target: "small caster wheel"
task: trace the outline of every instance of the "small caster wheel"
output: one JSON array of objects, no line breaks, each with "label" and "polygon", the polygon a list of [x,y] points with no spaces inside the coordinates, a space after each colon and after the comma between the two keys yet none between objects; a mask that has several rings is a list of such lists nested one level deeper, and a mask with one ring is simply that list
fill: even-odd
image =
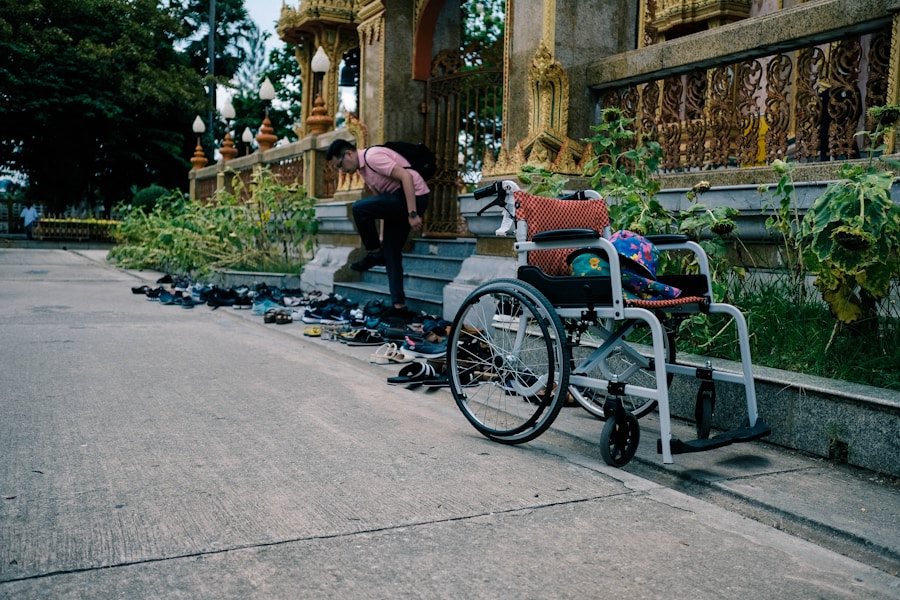
[{"label": "small caster wheel", "polygon": [[712,417],[715,400],[715,389],[711,380],[702,382],[699,390],[695,407],[695,416],[697,435],[697,439],[704,440],[708,439],[710,434]]},{"label": "small caster wheel", "polygon": [[611,466],[619,468],[623,467],[633,458],[639,444],[640,432],[638,420],[634,415],[628,412],[621,411],[608,417],[600,436],[600,452],[605,463]]}]

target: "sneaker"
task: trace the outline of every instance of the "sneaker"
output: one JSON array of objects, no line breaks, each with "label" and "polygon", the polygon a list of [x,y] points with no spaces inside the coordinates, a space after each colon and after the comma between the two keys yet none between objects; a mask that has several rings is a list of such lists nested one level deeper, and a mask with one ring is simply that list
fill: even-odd
[{"label": "sneaker", "polygon": [[447,350],[447,346],[446,341],[439,343],[434,343],[423,340],[416,340],[406,335],[402,348],[405,353],[415,357],[428,358],[438,358],[445,355]]},{"label": "sneaker", "polygon": [[381,250],[374,252],[370,252],[362,259],[351,264],[350,267],[352,270],[361,272],[368,270],[374,266],[385,265],[385,261],[383,253]]}]

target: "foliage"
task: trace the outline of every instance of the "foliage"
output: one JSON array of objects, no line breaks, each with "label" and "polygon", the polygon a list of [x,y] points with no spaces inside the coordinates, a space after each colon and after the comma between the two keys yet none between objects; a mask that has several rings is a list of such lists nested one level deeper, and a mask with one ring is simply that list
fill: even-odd
[{"label": "foliage", "polygon": [[481,42],[485,48],[503,39],[505,23],[506,0],[465,0],[460,3],[463,26],[463,47],[472,42]]},{"label": "foliage", "polygon": [[[0,14],[0,151],[0,168],[27,176],[29,197],[52,212],[62,212],[67,205],[103,203],[107,211],[117,202],[131,197],[130,189],[157,182],[167,188],[187,187],[188,160],[196,142],[190,131],[195,115],[209,112],[209,101],[205,91],[206,63],[193,68],[184,42],[196,39],[202,17],[191,13],[179,0],[43,0],[39,2],[6,2]],[[233,32],[229,14],[223,12],[217,22],[222,35]],[[217,73],[229,74],[228,60],[223,53]],[[242,0],[219,0],[220,5],[242,5]],[[204,140],[206,155],[213,156],[212,141]],[[227,44],[236,43],[239,37],[231,37]]]},{"label": "foliage", "polygon": [[784,265],[799,296],[805,295],[806,268],[803,259],[803,252],[799,237],[801,218],[792,175],[796,165],[777,159],[772,164],[772,168],[780,177],[773,193],[767,186],[760,186],[759,192],[763,197],[762,206],[763,210],[772,212],[766,218],[765,227],[772,235],[778,237],[782,245],[781,257]]},{"label": "foliage", "polygon": [[585,174],[590,176],[592,185],[607,201],[613,229],[626,229],[642,235],[669,232],[673,222],[668,212],[659,202],[656,197],[660,190],[660,183],[656,177],[664,153],[656,141],[642,140],[638,145],[632,126],[634,119],[625,117],[619,108],[604,108],[600,125],[592,126],[595,135],[585,140],[593,146],[595,155],[585,168]]},{"label": "foliage", "polygon": [[151,211],[155,206],[159,198],[169,194],[169,190],[161,186],[155,184],[141,189],[136,193],[132,199],[131,204],[134,208],[143,210],[145,212]]},{"label": "foliage", "polygon": [[[734,219],[739,215],[739,210],[726,206],[711,207],[697,202],[711,187],[708,181],[699,181],[687,194],[688,199],[693,203],[690,210],[681,212],[678,218],[678,232],[684,234],[701,245],[706,254],[713,288],[713,297],[718,301],[722,301],[726,294],[725,278],[730,272],[742,277],[746,274],[744,269],[734,266],[727,257],[727,241],[737,241],[737,237],[732,235],[735,229]],[[684,273],[700,271],[694,255],[692,255],[679,261],[675,270]]]},{"label": "foliage", "polygon": [[[896,317],[878,317],[878,327],[862,332],[852,332],[847,328],[833,335],[829,308],[817,297],[798,297],[792,278],[787,272],[773,272],[751,280],[727,277],[730,299],[746,316],[750,333],[751,354],[755,365],[763,366],[823,377],[853,382],[900,391],[900,372],[895,368],[900,362],[900,323]],[[700,354],[732,360],[740,360],[736,331],[726,315],[709,315],[711,338],[678,336],[678,352]]]},{"label": "foliage", "polygon": [[892,278],[900,273],[900,209],[889,197],[895,174],[884,167],[898,168],[900,163],[880,155],[886,147],[879,141],[886,132],[893,131],[900,116],[900,107],[887,106],[869,109],[877,129],[858,133],[867,141],[868,161],[864,164],[845,163],[839,168],[840,180],[828,185],[825,192],[813,203],[801,224],[800,239],[804,249],[804,259],[810,271],[817,276],[815,284],[837,319],[843,323],[855,323],[873,318],[879,300],[887,296]]},{"label": "foliage", "polygon": [[209,32],[210,0],[177,0],[171,3],[174,12],[181,20],[185,31],[194,33],[184,41],[184,53],[194,71],[206,75],[208,85],[210,80],[227,81],[233,77],[246,58],[246,45],[241,41],[253,37],[258,29],[249,16],[244,6],[244,0],[215,0],[214,61],[210,70],[208,32]]},{"label": "foliage", "polygon": [[[267,168],[255,171],[247,191],[236,177],[234,193],[219,193],[210,205],[188,199],[179,191],[175,191],[148,213],[129,207],[119,208],[125,215],[116,233],[117,246],[109,252],[120,268],[151,268],[170,273],[201,277],[215,270],[228,269],[263,271],[300,269],[314,248],[316,229],[314,202],[302,186],[280,184]],[[248,192],[251,199],[246,202],[241,199]]]},{"label": "foliage", "polygon": [[526,165],[521,168],[518,177],[520,182],[527,185],[526,192],[539,196],[554,198],[560,196],[568,180],[565,176],[542,169]]}]

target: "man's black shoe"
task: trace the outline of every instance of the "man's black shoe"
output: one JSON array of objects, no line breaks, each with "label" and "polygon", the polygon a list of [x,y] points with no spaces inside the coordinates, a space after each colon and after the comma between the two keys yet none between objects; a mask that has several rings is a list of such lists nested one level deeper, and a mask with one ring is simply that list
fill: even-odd
[{"label": "man's black shoe", "polygon": [[349,266],[352,270],[362,272],[379,265],[385,265],[384,254],[380,251],[368,253],[364,258],[359,261],[353,263]]}]

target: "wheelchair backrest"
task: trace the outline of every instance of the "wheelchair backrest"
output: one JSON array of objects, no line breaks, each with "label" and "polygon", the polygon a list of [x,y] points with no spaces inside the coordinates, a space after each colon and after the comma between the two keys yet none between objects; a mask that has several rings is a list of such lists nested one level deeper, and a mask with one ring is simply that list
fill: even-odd
[{"label": "wheelchair backrest", "polygon": [[[572,229],[591,229],[603,234],[610,224],[606,202],[602,199],[564,200],[536,196],[523,191],[514,191],[517,221],[524,221],[527,225],[527,241],[531,241],[533,236],[546,231]],[[557,276],[569,275],[570,271],[566,259],[572,248],[530,251],[528,254],[528,264],[535,265],[548,275]]]}]

